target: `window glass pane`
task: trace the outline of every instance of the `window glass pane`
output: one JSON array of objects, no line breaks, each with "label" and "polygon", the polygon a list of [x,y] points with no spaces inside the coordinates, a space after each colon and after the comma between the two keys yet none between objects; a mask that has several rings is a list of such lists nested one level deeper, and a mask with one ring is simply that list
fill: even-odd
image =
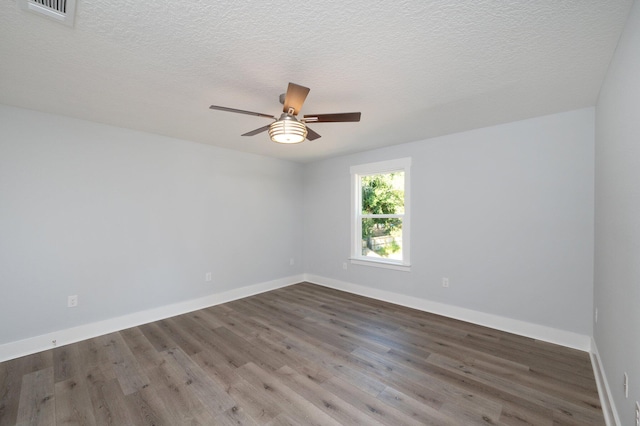
[{"label": "window glass pane", "polygon": [[360,177],[360,185],[362,193],[362,214],[404,214],[404,171],[398,171],[398,172],[370,175]]},{"label": "window glass pane", "polygon": [[362,255],[367,257],[376,258],[381,258],[398,260],[402,260],[402,219],[394,218],[362,218]]}]

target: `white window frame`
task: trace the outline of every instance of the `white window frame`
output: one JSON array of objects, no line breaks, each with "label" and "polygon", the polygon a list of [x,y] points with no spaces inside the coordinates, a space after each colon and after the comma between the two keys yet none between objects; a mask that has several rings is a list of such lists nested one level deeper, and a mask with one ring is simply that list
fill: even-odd
[{"label": "white window frame", "polygon": [[[354,264],[386,268],[404,271],[410,271],[410,215],[411,211],[410,180],[411,157],[397,159],[351,166],[350,170],[351,176],[351,249],[350,262]],[[360,177],[369,175],[382,174],[393,172],[404,172],[404,214],[388,215],[376,215],[380,217],[397,217],[402,219],[402,251],[403,257],[402,261],[387,259],[372,258],[362,255],[362,191],[360,185]]]}]

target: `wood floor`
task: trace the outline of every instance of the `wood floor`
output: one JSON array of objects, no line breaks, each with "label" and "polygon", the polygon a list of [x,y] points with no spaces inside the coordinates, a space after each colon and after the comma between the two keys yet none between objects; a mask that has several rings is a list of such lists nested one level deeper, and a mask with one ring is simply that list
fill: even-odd
[{"label": "wood floor", "polygon": [[604,425],[589,355],[582,352],[310,284],[304,283],[32,355],[0,364],[0,425],[365,425]]}]

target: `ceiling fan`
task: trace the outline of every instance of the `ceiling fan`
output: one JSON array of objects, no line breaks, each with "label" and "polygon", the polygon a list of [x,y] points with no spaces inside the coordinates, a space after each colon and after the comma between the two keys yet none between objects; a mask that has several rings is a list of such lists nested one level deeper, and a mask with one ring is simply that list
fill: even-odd
[{"label": "ceiling fan", "polygon": [[338,122],[360,122],[361,112],[321,114],[313,114],[305,115],[300,120],[297,117],[308,94],[311,89],[290,82],[286,94],[281,94],[279,100],[284,105],[283,112],[279,118],[272,115],[254,112],[221,106],[211,105],[211,109],[270,118],[276,120],[270,124],[246,133],[241,136],[253,136],[268,130],[270,138],[275,142],[288,144],[299,143],[307,139],[311,141],[322,137],[305,124],[311,122],[315,123]]}]

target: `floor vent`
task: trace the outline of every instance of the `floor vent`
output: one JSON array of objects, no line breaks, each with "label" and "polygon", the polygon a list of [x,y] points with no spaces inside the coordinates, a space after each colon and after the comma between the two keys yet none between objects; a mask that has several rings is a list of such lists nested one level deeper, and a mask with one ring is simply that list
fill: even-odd
[{"label": "floor vent", "polygon": [[25,10],[42,15],[55,20],[69,26],[73,26],[75,13],[76,0],[19,0],[21,7]]}]

